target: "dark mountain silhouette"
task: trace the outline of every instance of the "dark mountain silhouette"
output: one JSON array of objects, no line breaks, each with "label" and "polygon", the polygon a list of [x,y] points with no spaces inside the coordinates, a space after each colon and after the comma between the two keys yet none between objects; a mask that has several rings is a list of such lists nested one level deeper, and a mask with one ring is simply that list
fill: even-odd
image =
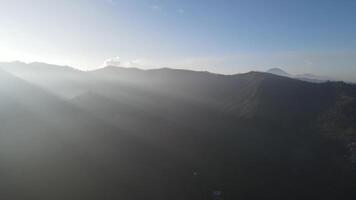
[{"label": "dark mountain silhouette", "polygon": [[265,72],[281,76],[290,77],[292,77],[292,75],[286,72],[279,68],[272,68],[268,70]]},{"label": "dark mountain silhouette", "polygon": [[107,67],[95,71],[83,72],[71,68],[42,64],[5,63],[0,65],[0,91],[3,97],[0,101],[0,140],[1,164],[0,173],[4,175],[0,183],[5,199],[198,199],[216,199],[219,192],[227,199],[352,199],[356,197],[355,187],[356,147],[355,143],[356,125],[356,86],[340,82],[313,83],[262,72],[250,72],[245,74],[225,75],[167,68],[150,70],[131,68]]}]

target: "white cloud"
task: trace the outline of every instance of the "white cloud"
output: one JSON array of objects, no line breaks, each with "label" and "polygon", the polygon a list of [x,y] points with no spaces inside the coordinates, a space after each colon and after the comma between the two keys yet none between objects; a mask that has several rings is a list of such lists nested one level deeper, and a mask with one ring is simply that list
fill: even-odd
[{"label": "white cloud", "polygon": [[120,57],[116,56],[117,57],[110,58],[104,61],[104,66],[121,66]]},{"label": "white cloud", "polygon": [[133,67],[140,68],[144,68],[144,63],[143,61],[139,59],[134,59],[136,60],[127,61],[122,63],[122,66],[125,67]]},{"label": "white cloud", "polygon": [[117,57],[110,58],[104,61],[104,66],[109,66],[124,67],[128,67],[143,68],[147,68],[147,64],[146,60],[142,59],[126,60],[122,60],[119,56],[115,56]]}]

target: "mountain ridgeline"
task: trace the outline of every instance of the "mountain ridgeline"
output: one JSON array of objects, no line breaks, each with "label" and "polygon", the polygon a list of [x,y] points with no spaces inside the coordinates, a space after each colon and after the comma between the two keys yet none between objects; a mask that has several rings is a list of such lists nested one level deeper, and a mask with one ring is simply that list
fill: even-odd
[{"label": "mountain ridgeline", "polygon": [[259,72],[231,75],[225,75],[167,68],[147,70],[133,68],[107,67],[94,71],[81,71],[68,67],[37,63],[0,63],[0,198],[4,199],[75,200],[123,199],[127,200],[156,199],[218,200],[223,199],[356,199],[356,86],[340,82],[330,82],[314,83],[268,73]]}]

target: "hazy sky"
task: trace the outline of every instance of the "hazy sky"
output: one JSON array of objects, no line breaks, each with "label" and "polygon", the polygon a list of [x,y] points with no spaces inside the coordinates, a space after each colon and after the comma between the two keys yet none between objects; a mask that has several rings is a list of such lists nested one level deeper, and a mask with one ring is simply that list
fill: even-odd
[{"label": "hazy sky", "polygon": [[25,62],[38,61],[66,65],[88,70],[100,67],[107,63],[147,68],[154,67],[171,67],[213,71],[221,73],[237,73],[252,70],[263,70],[273,67],[280,67],[292,73],[313,73],[356,81],[356,0],[350,0],[204,0],[60,0],[0,0],[0,61],[20,60]]}]

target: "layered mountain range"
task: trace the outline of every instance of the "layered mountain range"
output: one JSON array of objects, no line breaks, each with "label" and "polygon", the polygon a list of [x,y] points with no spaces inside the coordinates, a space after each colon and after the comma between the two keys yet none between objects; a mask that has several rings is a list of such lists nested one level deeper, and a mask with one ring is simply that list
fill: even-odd
[{"label": "layered mountain range", "polygon": [[337,80],[329,77],[317,75],[312,74],[308,73],[294,75],[286,72],[283,70],[279,68],[272,68],[266,71],[268,73],[275,74],[275,75],[287,77],[305,81],[309,82],[320,83],[329,81],[333,81]]},{"label": "layered mountain range", "polygon": [[0,63],[0,176],[0,196],[4,199],[124,199],[130,200],[147,199],[297,199],[354,199],[356,182],[356,86],[342,82],[312,82],[271,73],[257,72],[229,75],[166,68],[146,70],[110,66],[93,71],[80,71],[70,67],[36,63]]}]

